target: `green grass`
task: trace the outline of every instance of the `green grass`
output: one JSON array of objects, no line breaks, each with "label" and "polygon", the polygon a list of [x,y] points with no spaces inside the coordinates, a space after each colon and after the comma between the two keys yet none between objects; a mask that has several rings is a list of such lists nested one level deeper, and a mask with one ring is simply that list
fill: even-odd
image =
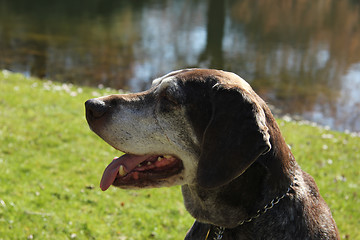
[{"label": "green grass", "polygon": [[[27,78],[22,75],[1,71],[0,77],[0,239],[183,239],[187,230],[191,227],[193,220],[183,206],[180,187],[136,191],[122,190],[111,188],[103,193],[98,186],[103,170],[113,157],[119,154],[89,130],[84,117],[84,102],[90,98],[116,92],[115,90],[103,90],[74,86]],[[286,139],[302,168],[314,176],[323,196],[331,208],[343,239],[360,239],[360,203],[359,180],[360,138],[348,134],[330,131],[313,126],[280,120],[280,126]]]}]

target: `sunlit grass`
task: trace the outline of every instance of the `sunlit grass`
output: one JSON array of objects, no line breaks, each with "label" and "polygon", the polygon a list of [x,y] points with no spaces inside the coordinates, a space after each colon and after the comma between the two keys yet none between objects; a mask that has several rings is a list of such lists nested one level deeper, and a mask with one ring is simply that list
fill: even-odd
[{"label": "sunlit grass", "polygon": [[[89,130],[84,117],[84,101],[90,98],[116,92],[115,90],[100,90],[42,81],[3,71],[0,76],[0,239],[182,239],[192,224],[193,220],[184,208],[179,187],[134,191],[128,191],[111,188],[105,192],[101,191],[98,186],[103,170],[113,157],[119,154]],[[331,208],[341,233],[342,238],[359,239],[360,214],[358,209],[360,204],[359,189],[360,149],[359,138],[348,134],[333,132],[316,127],[292,122],[280,121],[281,128],[296,157],[302,168],[314,176],[323,196]]]}]

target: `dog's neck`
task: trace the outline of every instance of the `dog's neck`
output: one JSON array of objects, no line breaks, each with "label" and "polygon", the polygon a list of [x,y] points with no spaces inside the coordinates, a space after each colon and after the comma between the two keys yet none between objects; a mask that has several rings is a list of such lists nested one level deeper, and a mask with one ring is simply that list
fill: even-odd
[{"label": "dog's neck", "polygon": [[276,184],[269,184],[270,177],[257,178],[254,175],[264,171],[263,165],[255,163],[247,171],[233,181],[219,188],[213,189],[205,189],[197,185],[186,185],[182,186],[182,190],[184,198],[185,205],[187,209],[194,218],[201,222],[228,228],[233,228],[260,217],[258,213],[261,215],[266,212],[266,208],[276,202],[276,204],[290,191],[291,183],[283,188],[276,187]]},{"label": "dog's neck", "polygon": [[273,147],[268,153],[260,157],[241,175],[226,185],[213,189],[205,189],[197,185],[186,185],[182,186],[182,190],[184,198],[185,206],[192,216],[201,222],[228,228],[233,228],[239,225],[243,220],[248,219],[261,209],[273,199],[282,196],[287,190],[294,178],[293,174],[297,165],[291,152],[281,135],[275,119],[269,127],[271,136],[270,140]]}]

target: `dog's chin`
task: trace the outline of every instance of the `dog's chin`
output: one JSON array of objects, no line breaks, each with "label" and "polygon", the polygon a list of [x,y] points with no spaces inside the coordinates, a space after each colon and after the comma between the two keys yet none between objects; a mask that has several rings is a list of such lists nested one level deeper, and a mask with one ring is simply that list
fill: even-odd
[{"label": "dog's chin", "polygon": [[177,157],[170,155],[149,154],[147,155],[125,154],[118,158],[114,158],[105,170],[99,187],[104,191],[108,189],[112,185],[116,187],[127,189],[149,188],[160,187],[167,187],[182,184],[184,177],[183,178],[184,167],[183,162]]}]

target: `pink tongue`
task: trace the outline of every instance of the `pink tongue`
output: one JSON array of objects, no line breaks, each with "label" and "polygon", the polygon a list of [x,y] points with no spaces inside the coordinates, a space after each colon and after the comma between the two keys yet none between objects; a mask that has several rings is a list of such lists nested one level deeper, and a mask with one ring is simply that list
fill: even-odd
[{"label": "pink tongue", "polygon": [[102,191],[106,191],[115,180],[119,170],[120,166],[123,165],[125,172],[129,173],[131,171],[139,164],[144,161],[152,155],[140,155],[124,154],[124,155],[118,158],[114,158],[112,162],[108,165],[104,171],[100,184],[100,187]]}]

